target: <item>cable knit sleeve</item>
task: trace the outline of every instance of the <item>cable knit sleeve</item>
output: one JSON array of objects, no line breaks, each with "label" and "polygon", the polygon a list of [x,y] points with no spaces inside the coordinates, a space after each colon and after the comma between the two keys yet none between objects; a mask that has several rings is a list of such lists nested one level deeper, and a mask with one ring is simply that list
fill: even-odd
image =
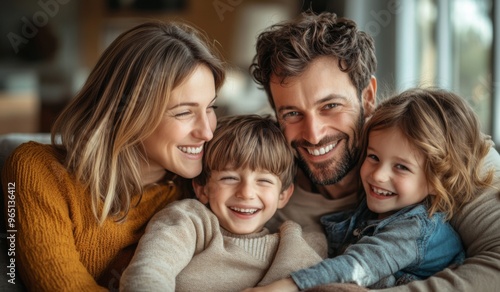
[{"label": "cable knit sleeve", "polygon": [[[64,178],[69,174],[61,172],[61,164],[57,164],[55,160],[47,159],[47,151],[42,151],[32,143],[22,146],[9,157],[3,170],[2,183],[4,190],[6,207],[15,209],[14,221],[6,229],[17,230],[13,235],[15,239],[15,257],[17,270],[21,275],[24,283],[29,290],[44,291],[93,291],[106,290],[95,282],[94,278],[80,260],[80,255],[75,245],[72,223],[67,198],[68,192],[72,192],[71,186],[64,183]],[[14,191],[6,189],[9,184],[15,186]]]},{"label": "cable knit sleeve", "polygon": [[220,229],[217,219],[205,206],[195,199],[186,199],[172,203],[155,215],[147,226],[145,234],[141,239],[131,262],[123,274],[120,281],[120,291],[175,291],[175,278],[191,260],[194,254],[204,249],[211,241],[214,233]]}]

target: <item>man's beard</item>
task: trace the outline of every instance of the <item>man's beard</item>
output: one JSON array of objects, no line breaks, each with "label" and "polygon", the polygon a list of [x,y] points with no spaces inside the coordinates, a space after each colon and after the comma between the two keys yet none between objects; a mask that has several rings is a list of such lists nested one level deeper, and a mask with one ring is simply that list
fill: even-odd
[{"label": "man's beard", "polygon": [[355,147],[346,147],[342,155],[339,160],[332,159],[328,161],[319,163],[314,163],[310,166],[299,153],[297,161],[299,167],[304,171],[313,184],[320,185],[329,185],[337,183],[341,180],[357,165],[359,157],[359,148]]},{"label": "man's beard", "polygon": [[[306,141],[292,141],[291,146],[296,149],[298,166],[304,171],[313,184],[320,185],[328,185],[335,184],[342,180],[348,173],[356,167],[359,161],[361,152],[359,148],[360,146],[360,141],[359,137],[363,127],[364,119],[363,111],[362,110],[353,133],[353,141],[351,141],[346,133],[332,137],[326,137],[317,144],[316,145],[312,145]],[[338,160],[334,158],[324,162],[318,163],[308,163],[303,157],[297,149],[299,147],[308,147],[326,145],[334,141],[342,140],[345,144],[341,145],[336,145],[336,147],[345,147]]]}]

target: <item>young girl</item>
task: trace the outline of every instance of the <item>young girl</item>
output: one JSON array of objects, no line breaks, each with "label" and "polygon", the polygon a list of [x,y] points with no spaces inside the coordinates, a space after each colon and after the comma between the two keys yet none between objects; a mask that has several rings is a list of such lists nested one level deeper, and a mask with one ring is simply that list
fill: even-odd
[{"label": "young girl", "polygon": [[322,218],[329,242],[329,258],[314,266],[292,273],[290,278],[273,283],[264,289],[275,288],[281,291],[293,291],[336,282],[351,282],[372,288],[390,287],[418,279],[424,279],[451,265],[462,263],[464,256],[460,239],[447,221],[465,204],[473,199],[473,193],[492,184],[493,172],[481,173],[482,162],[491,146],[491,141],[481,134],[478,120],[471,108],[458,96],[450,92],[434,89],[412,89],[385,101],[379,105],[365,125],[363,139],[363,161],[360,172],[365,198],[354,212],[329,214]]}]

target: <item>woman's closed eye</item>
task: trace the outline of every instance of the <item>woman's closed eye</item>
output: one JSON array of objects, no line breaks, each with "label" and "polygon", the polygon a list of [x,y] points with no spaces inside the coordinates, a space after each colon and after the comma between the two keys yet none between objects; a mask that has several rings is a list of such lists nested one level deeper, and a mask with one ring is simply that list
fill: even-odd
[{"label": "woman's closed eye", "polygon": [[176,118],[181,118],[189,116],[192,113],[189,111],[182,111],[184,112],[175,113],[172,115]]}]

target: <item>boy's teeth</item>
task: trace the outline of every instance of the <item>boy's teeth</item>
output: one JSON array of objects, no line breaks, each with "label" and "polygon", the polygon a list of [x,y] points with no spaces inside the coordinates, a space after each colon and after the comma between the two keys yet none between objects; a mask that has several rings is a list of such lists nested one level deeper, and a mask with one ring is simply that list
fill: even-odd
[{"label": "boy's teeth", "polygon": [[203,146],[198,146],[200,147],[179,147],[179,149],[183,152],[190,154],[198,154],[203,150]]},{"label": "boy's teeth", "polygon": [[253,214],[253,213],[257,212],[258,209],[246,209],[234,207],[230,207],[230,209],[236,211],[236,212],[245,213]]},{"label": "boy's teeth", "polygon": [[314,156],[318,156],[323,155],[331,151],[336,145],[336,143],[323,147],[318,148],[320,149],[311,149],[307,148],[308,153]]}]

